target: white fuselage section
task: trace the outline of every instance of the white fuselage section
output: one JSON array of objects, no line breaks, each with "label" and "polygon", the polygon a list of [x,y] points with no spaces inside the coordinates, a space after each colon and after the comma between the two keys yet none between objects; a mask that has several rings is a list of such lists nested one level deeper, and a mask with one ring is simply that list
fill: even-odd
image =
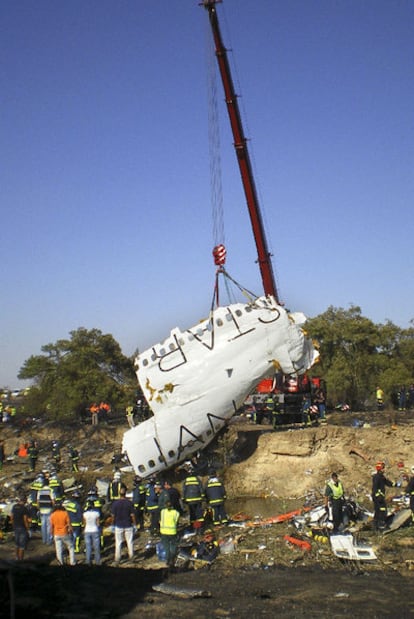
[{"label": "white fuselage section", "polygon": [[290,314],[271,297],[261,297],[248,304],[237,303],[215,309],[208,319],[183,332],[175,327],[167,339],[142,353],[136,359],[138,380],[154,416],[126,432],[123,439],[123,450],[127,454],[136,474],[146,477],[175,465],[206,446],[226,423],[261,379],[279,370],[286,374],[302,374],[313,364],[318,354],[300,326],[306,319],[302,314]]}]

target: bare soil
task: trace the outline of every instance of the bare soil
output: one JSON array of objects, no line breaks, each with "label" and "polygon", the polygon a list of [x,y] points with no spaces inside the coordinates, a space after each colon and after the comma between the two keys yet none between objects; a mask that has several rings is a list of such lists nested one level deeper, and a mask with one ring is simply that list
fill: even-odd
[{"label": "bare soil", "polygon": [[[16,604],[15,617],[139,618],[189,617],[203,616],[208,618],[297,617],[412,617],[414,612],[414,603],[411,593],[414,571],[414,527],[404,528],[384,536],[374,532],[370,522],[361,526],[357,537],[371,544],[379,559],[374,562],[343,562],[334,557],[328,544],[312,541],[311,551],[304,551],[284,541],[285,534],[296,534],[290,523],[252,527],[231,526],[216,530],[219,540],[233,539],[236,548],[229,554],[221,554],[213,564],[199,569],[169,570],[145,549],[151,536],[146,530],[135,539],[136,554],[133,563],[124,562],[118,567],[113,566],[113,538],[107,530],[102,567],[85,567],[83,552],[76,556],[79,564],[73,568],[57,566],[53,547],[43,546],[38,532],[30,542],[24,563],[15,563],[13,536],[6,533],[0,544],[0,616],[12,616],[6,606],[7,576],[12,576]],[[213,458],[234,463],[225,466],[224,475],[229,500],[227,507],[230,516],[239,517],[241,511],[253,519],[288,511],[310,498],[318,502],[331,471],[337,470],[349,494],[369,509],[373,508],[369,498],[372,471],[378,458],[386,460],[388,476],[394,480],[401,478],[413,463],[414,420],[413,413],[336,413],[328,416],[328,425],[304,429],[293,427],[274,432],[269,425],[256,426],[241,418],[234,419],[215,447]],[[113,457],[119,450],[126,423],[96,427],[48,423],[21,428],[0,428],[10,455],[20,441],[36,437],[41,447],[40,468],[48,461],[51,439],[59,439],[64,446],[71,442],[81,450],[81,472],[74,477],[86,491],[96,478],[110,480],[114,468]],[[19,459],[7,462],[0,474],[0,500],[6,501],[31,482],[26,463]],[[69,464],[64,457],[61,478],[71,477]],[[158,592],[152,588],[160,584],[172,586],[168,593]],[[127,472],[123,477],[131,489],[133,475]],[[389,500],[399,490],[389,489]],[[180,471],[173,477],[179,486]]]}]

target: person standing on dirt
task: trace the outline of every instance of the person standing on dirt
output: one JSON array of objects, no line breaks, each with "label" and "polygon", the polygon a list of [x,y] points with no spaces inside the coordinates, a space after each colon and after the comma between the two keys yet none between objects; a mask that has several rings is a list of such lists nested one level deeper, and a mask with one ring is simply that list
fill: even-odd
[{"label": "person standing on dirt", "polygon": [[134,529],[136,526],[136,522],[133,504],[126,496],[127,489],[125,485],[122,485],[120,491],[120,498],[114,501],[112,504],[111,510],[115,532],[115,564],[119,564],[121,557],[121,552],[123,540],[125,540],[127,547],[129,559],[132,561],[134,554],[133,541]]},{"label": "person standing on dirt", "polygon": [[51,533],[54,539],[57,560],[60,565],[64,565],[64,556],[63,558],[64,549],[66,548],[69,554],[69,562],[71,566],[76,565],[73,538],[73,532],[68,513],[64,507],[60,499],[55,502],[54,510],[50,516],[50,525]]},{"label": "person standing on dirt", "polygon": [[318,416],[321,423],[326,423],[326,394],[322,388],[318,388],[314,394],[313,398],[313,402],[318,408]]},{"label": "person standing on dirt", "polygon": [[161,509],[160,516],[160,528],[161,542],[166,554],[166,562],[169,567],[174,567],[174,560],[177,552],[178,538],[178,523],[180,516],[179,511],[174,508],[170,501],[168,501],[165,507]]},{"label": "person standing on dirt", "polygon": [[61,459],[60,446],[59,441],[53,439],[52,444],[52,459],[53,459],[56,471],[60,470]]},{"label": "person standing on dirt", "polygon": [[30,472],[34,472],[35,470],[38,457],[38,448],[36,442],[32,440],[29,445],[28,450],[28,454],[30,465]]},{"label": "person standing on dirt", "polygon": [[79,472],[78,464],[79,460],[79,451],[71,445],[69,445],[68,449],[71,462],[71,466],[72,472]]},{"label": "person standing on dirt", "polygon": [[327,482],[325,490],[325,506],[330,520],[332,520],[333,526],[333,533],[337,533],[343,521],[343,508],[345,491],[342,483],[339,479],[337,473],[333,472],[329,481]]},{"label": "person standing on dirt", "polygon": [[138,529],[142,532],[144,529],[144,517],[146,497],[146,487],[142,479],[138,476],[135,476],[133,483],[133,487],[132,500],[135,512],[135,516]]},{"label": "person standing on dirt", "polygon": [[204,492],[200,478],[194,474],[191,468],[183,483],[182,494],[184,503],[188,506],[190,523],[193,527],[195,522],[200,522],[201,524],[204,520],[203,507]]},{"label": "person standing on dirt", "polygon": [[161,484],[155,480],[151,479],[147,485],[146,494],[146,510],[150,517],[150,532],[153,534],[159,534],[159,521],[160,515],[159,500],[159,496],[161,492],[162,488]]},{"label": "person standing on dirt", "polygon": [[411,513],[412,522],[414,525],[414,466],[411,466],[410,470],[411,472],[411,476],[409,480],[405,491],[406,493],[409,497]]},{"label": "person standing on dirt", "polygon": [[81,532],[82,520],[82,509],[80,503],[79,504],[80,495],[79,491],[74,491],[72,495],[72,499],[65,499],[63,503],[64,506],[69,515],[73,533],[73,539],[74,543],[75,553],[79,553],[80,551]]},{"label": "person standing on dirt", "polygon": [[49,480],[49,487],[51,488],[52,494],[54,500],[63,500],[64,494],[64,490],[62,482],[58,477],[56,470],[52,470]]},{"label": "person standing on dirt", "polygon": [[119,471],[115,471],[113,479],[108,486],[107,497],[109,504],[121,497],[121,489],[122,485],[121,478],[121,474]]},{"label": "person standing on dirt", "polygon": [[52,491],[49,485],[48,479],[47,479],[45,474],[41,479],[42,487],[38,490],[36,500],[39,512],[42,540],[44,544],[52,545],[52,537],[50,525],[50,518],[53,507],[53,500]]},{"label": "person standing on dirt", "polygon": [[214,470],[210,475],[205,490],[205,496],[209,506],[213,512],[213,525],[228,524],[228,518],[225,509],[224,504],[226,497],[226,492],[223,483],[218,478]]},{"label": "person standing on dirt", "polygon": [[380,411],[384,409],[384,400],[385,396],[384,392],[380,386],[377,386],[376,391],[376,395],[377,411]]},{"label": "person standing on dirt", "polygon": [[386,528],[387,512],[387,508],[385,496],[385,487],[400,487],[402,482],[393,482],[385,477],[385,464],[382,460],[376,463],[376,472],[373,476],[372,481],[372,497],[374,504],[374,526],[376,530],[382,530]]},{"label": "person standing on dirt", "polygon": [[91,414],[91,423],[93,426],[98,425],[98,418],[100,409],[96,402],[89,407],[89,410]]},{"label": "person standing on dirt", "polygon": [[17,503],[13,505],[11,512],[11,522],[13,527],[16,550],[16,558],[19,562],[24,559],[24,554],[29,540],[30,518],[29,511],[26,505],[26,500],[24,496],[19,496]]},{"label": "person standing on dirt", "polygon": [[92,552],[96,566],[101,564],[100,541],[100,511],[95,505],[93,499],[87,499],[86,508],[83,514],[83,530],[85,545],[86,565],[91,565],[92,559]]}]

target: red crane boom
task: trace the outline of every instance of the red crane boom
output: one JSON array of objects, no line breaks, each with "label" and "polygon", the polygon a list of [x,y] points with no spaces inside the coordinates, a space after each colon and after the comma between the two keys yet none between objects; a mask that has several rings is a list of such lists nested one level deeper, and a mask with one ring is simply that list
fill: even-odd
[{"label": "red crane boom", "polygon": [[238,103],[238,99],[234,89],[230,68],[227,56],[227,51],[223,44],[215,5],[219,0],[203,0],[203,4],[208,12],[215,44],[215,50],[224,90],[227,108],[234,140],[234,145],[248,208],[258,255],[258,262],[260,270],[265,294],[273,296],[279,304],[279,299],[271,259],[271,255],[269,251],[255,185],[247,143],[244,133]]}]

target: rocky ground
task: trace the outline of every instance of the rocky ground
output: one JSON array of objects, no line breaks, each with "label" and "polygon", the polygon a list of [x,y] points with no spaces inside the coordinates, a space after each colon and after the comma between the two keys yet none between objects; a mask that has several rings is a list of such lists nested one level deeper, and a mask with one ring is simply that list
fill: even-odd
[{"label": "rocky ground", "polygon": [[[24,563],[15,564],[13,537],[6,532],[0,543],[0,608],[5,609],[8,578],[12,578],[16,599],[15,617],[138,617],[272,617],[346,617],[411,617],[414,612],[410,591],[414,573],[414,527],[402,528],[385,536],[374,533],[369,521],[360,525],[357,537],[374,548],[378,558],[373,562],[343,562],[332,554],[329,543],[311,541],[311,549],[307,552],[284,541],[285,534],[298,535],[291,523],[256,526],[230,526],[216,531],[220,541],[233,541],[234,551],[220,556],[210,567],[170,571],[148,551],[149,533],[145,531],[135,539],[135,562],[113,567],[113,537],[107,530],[103,564],[100,568],[85,567],[83,552],[77,556],[79,564],[75,568],[57,566],[53,548],[43,546],[38,533],[31,539]],[[275,432],[268,425],[256,426],[241,418],[235,419],[217,444],[212,459],[227,462],[224,473],[229,498],[228,513],[237,519],[243,516],[258,520],[301,506],[308,500],[319,503],[326,479],[333,470],[337,471],[349,494],[368,509],[372,508],[369,498],[371,473],[378,458],[385,460],[390,479],[402,478],[413,463],[414,420],[412,413],[336,413],[329,416],[327,426],[303,429],[296,427]],[[110,480],[114,467],[113,458],[118,452],[126,425],[123,420],[94,428],[88,425],[35,424],[18,429],[10,426],[0,429],[9,455],[21,441],[36,437],[41,447],[39,469],[47,463],[51,439],[59,439],[64,447],[70,442],[81,450],[80,472],[74,479],[86,491],[96,478]],[[16,458],[7,462],[0,474],[0,500],[5,502],[30,483],[26,462]],[[70,466],[64,457],[61,478],[71,478]],[[124,473],[127,486],[132,487],[132,473]],[[158,584],[170,588],[164,593],[154,589]],[[389,498],[398,491],[390,488]],[[179,471],[173,479],[179,482]]]}]

